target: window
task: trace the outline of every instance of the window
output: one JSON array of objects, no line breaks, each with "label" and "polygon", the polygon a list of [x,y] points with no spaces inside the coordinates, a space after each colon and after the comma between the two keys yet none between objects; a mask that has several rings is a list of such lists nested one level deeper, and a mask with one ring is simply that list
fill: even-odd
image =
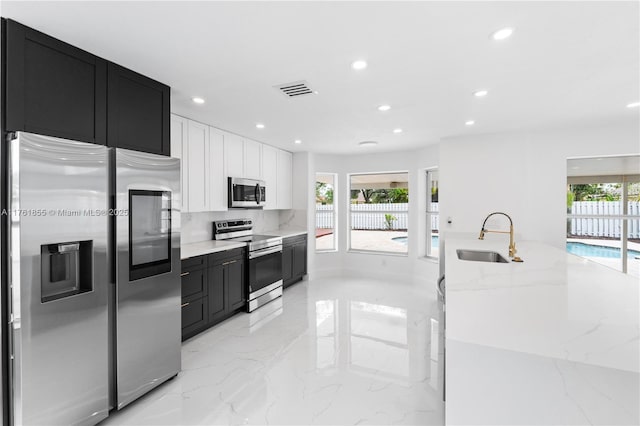
[{"label": "window", "polygon": [[437,170],[438,169],[426,170],[426,186],[427,190],[426,197],[426,230],[426,257],[439,258],[439,193],[438,189],[439,181],[439,174]]},{"label": "window", "polygon": [[327,173],[316,173],[316,236],[315,240],[316,244],[316,251],[335,251],[337,242],[335,232],[336,226],[336,212],[334,200],[336,196],[336,190],[335,192],[337,177],[335,174]]},{"label": "window", "polygon": [[350,182],[350,249],[359,251],[408,254],[408,172],[392,172],[390,173],[364,174],[353,174],[349,176]]},{"label": "window", "polygon": [[[595,262],[605,265],[625,273],[640,277],[640,174],[597,175],[582,175],[586,173],[619,171],[623,173],[628,170],[637,172],[640,167],[640,157],[611,157],[596,159],[577,159],[568,161],[567,198],[567,252],[584,257]],[[625,168],[624,164],[632,164]]]}]

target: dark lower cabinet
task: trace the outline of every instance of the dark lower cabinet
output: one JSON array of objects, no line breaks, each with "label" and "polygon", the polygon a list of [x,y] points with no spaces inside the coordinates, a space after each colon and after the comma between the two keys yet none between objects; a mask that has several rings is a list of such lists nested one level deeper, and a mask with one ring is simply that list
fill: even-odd
[{"label": "dark lower cabinet", "polygon": [[245,260],[245,249],[241,248],[182,260],[182,341],[189,338],[245,309],[246,305]]},{"label": "dark lower cabinet", "polygon": [[202,298],[189,302],[182,302],[182,339],[184,340],[198,333],[206,327],[207,319],[207,309],[206,298]]},{"label": "dark lower cabinet", "polygon": [[200,269],[190,270],[184,269],[181,276],[182,286],[182,296],[183,300],[190,300],[194,298],[199,298],[207,295],[207,278],[205,269]]},{"label": "dark lower cabinet", "polygon": [[208,285],[210,290],[209,293],[209,322],[215,323],[223,319],[226,315],[225,302],[225,267],[220,264],[212,267],[208,267]]},{"label": "dark lower cabinet", "polygon": [[4,106],[6,113],[6,131],[23,131],[105,145],[107,140],[107,61],[73,46],[11,20],[3,20],[5,57],[5,91]]},{"label": "dark lower cabinet", "polygon": [[293,258],[294,248],[292,244],[285,245],[283,240],[282,264],[283,272],[282,271],[283,279],[283,283],[286,287],[287,284],[292,282],[293,274]]},{"label": "dark lower cabinet", "polygon": [[245,267],[244,258],[237,258],[230,261],[225,267],[225,271],[226,275],[225,278],[228,288],[227,296],[228,308],[231,311],[235,311],[239,309],[243,309],[246,307],[245,280]]},{"label": "dark lower cabinet", "polygon": [[206,256],[198,256],[198,257],[186,259],[182,261],[181,283],[182,301],[182,341],[198,333],[207,327],[208,319],[208,302],[207,297],[209,290],[207,275],[207,260]]},{"label": "dark lower cabinet", "polygon": [[283,267],[283,287],[285,288],[303,279],[303,278],[307,273],[307,234],[303,235],[295,236],[283,239],[283,259],[282,263]]}]

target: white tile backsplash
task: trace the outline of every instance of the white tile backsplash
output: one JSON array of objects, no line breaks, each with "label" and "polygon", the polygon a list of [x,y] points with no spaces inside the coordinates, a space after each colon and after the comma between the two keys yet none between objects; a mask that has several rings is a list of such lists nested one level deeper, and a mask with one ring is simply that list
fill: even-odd
[{"label": "white tile backsplash", "polygon": [[212,240],[212,222],[217,220],[234,219],[242,219],[247,218],[253,220],[254,228],[254,232],[259,233],[267,230],[271,230],[280,228],[280,217],[299,216],[285,214],[290,211],[248,209],[246,210],[239,209],[220,212],[181,213],[181,244],[186,244],[203,241]]}]

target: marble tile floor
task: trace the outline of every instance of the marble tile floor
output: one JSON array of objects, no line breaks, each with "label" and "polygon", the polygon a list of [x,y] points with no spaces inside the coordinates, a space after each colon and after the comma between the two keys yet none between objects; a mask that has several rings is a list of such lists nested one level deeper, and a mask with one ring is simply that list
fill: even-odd
[{"label": "marble tile floor", "polygon": [[283,298],[249,314],[240,314],[185,342],[182,349],[182,372],[175,378],[119,412],[114,413],[100,425],[182,425],[291,424],[300,425],[323,424],[401,424],[444,425],[444,405],[441,399],[442,366],[438,332],[439,311],[430,282],[422,286],[400,283],[347,278],[332,278],[301,282],[287,289]]}]

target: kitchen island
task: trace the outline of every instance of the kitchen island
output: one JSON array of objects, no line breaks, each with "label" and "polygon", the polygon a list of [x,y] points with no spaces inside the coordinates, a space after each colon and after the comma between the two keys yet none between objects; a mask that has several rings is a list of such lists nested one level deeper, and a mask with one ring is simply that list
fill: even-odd
[{"label": "kitchen island", "polygon": [[640,350],[639,280],[547,245],[535,242],[518,242],[517,250],[524,263],[490,263],[457,259],[457,249],[496,251],[507,259],[507,242],[496,238],[484,240],[447,239],[445,247],[446,303],[446,424],[530,425],[563,424],[640,424],[638,403],[640,396]]}]

